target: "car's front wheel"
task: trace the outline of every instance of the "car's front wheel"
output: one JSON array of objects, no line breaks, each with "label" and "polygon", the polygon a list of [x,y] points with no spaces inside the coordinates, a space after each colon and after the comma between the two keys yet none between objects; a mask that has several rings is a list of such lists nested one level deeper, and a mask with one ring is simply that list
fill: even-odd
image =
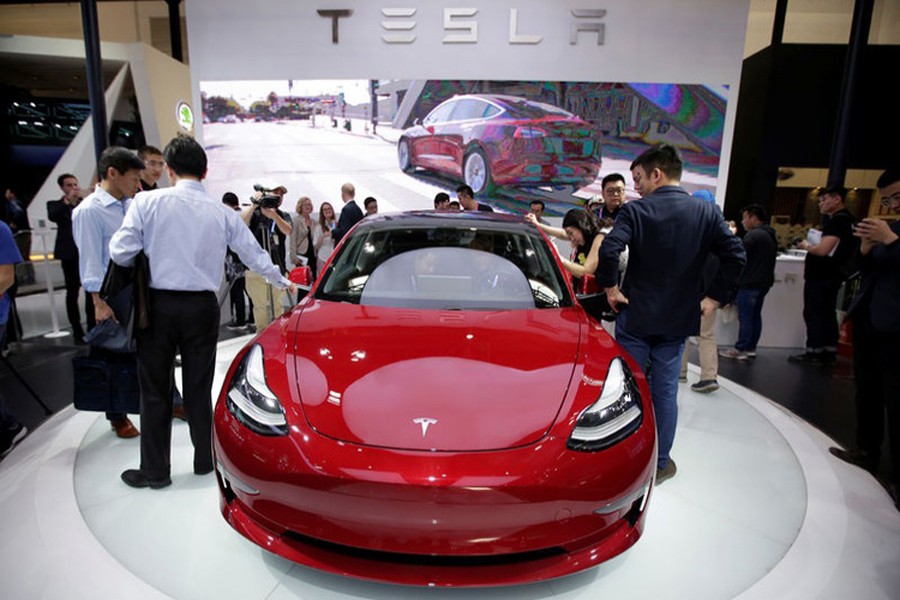
[{"label": "car's front wheel", "polygon": [[401,170],[407,173],[411,173],[415,168],[412,163],[409,142],[406,138],[399,140],[398,147],[398,160]]},{"label": "car's front wheel", "polygon": [[471,187],[476,195],[479,194],[487,193],[491,190],[492,184],[490,169],[488,162],[482,151],[476,148],[470,151],[465,158],[463,168],[463,178],[465,183]]}]

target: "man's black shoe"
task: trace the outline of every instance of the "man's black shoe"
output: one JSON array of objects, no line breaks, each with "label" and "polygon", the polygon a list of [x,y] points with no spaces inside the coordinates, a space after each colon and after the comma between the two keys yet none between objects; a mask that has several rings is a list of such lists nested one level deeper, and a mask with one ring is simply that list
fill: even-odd
[{"label": "man's black shoe", "polygon": [[24,426],[19,424],[12,429],[6,430],[0,430],[0,458],[4,457],[27,435],[28,429]]},{"label": "man's black shoe", "polygon": [[880,458],[866,451],[859,449],[844,449],[836,447],[830,447],[829,452],[836,457],[845,462],[862,468],[872,473],[876,473],[879,460]]},{"label": "man's black shoe", "polygon": [[823,353],[805,352],[805,353],[789,356],[788,361],[793,363],[812,364],[820,365],[823,364]]},{"label": "man's black shoe", "polygon": [[213,467],[211,466],[194,466],[194,475],[205,475],[210,473],[213,471]]},{"label": "man's black shoe", "polygon": [[889,494],[893,501],[896,509],[900,512],[900,486],[897,484],[890,484],[887,489]]},{"label": "man's black shoe", "polygon": [[170,477],[158,479],[150,479],[141,471],[137,469],[125,470],[121,475],[121,479],[128,485],[135,488],[144,488],[148,487],[152,489],[160,489],[169,486],[172,482]]}]

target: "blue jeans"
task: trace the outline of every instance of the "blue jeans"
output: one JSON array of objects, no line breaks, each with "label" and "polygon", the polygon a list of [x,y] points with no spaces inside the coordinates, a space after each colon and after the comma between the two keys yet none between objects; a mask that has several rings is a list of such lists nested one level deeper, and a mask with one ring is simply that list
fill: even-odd
[{"label": "blue jeans", "polygon": [[647,374],[656,419],[658,442],[658,468],[662,469],[668,465],[670,452],[675,436],[678,410],[677,403],[678,380],[685,337],[653,336],[641,337],[631,334],[628,330],[628,308],[619,313],[616,323],[616,339],[619,344]]},{"label": "blue jeans", "polygon": [[734,348],[742,352],[755,351],[761,335],[762,323],[761,317],[763,308],[764,299],[769,289],[740,288],[737,294],[735,302],[737,308],[739,321],[739,334]]}]

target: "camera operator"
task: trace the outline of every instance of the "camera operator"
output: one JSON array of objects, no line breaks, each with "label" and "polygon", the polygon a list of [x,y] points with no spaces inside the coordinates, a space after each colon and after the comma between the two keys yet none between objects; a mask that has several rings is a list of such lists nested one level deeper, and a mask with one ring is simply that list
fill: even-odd
[{"label": "camera operator", "polygon": [[[274,264],[278,266],[283,274],[287,272],[285,260],[286,250],[286,239],[292,230],[291,218],[286,212],[279,210],[287,189],[283,186],[267,189],[259,185],[254,185],[256,192],[251,199],[251,205],[242,212],[242,219],[248,225],[262,248],[268,252]],[[275,296],[266,281],[260,276],[248,271],[245,275],[246,291],[252,302],[254,318],[258,330],[262,330],[280,311],[273,305]]]}]

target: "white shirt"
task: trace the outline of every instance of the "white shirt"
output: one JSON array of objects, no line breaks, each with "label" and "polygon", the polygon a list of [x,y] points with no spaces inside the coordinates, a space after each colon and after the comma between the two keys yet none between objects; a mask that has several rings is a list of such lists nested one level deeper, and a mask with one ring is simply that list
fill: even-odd
[{"label": "white shirt", "polygon": [[131,203],[130,197],[119,201],[98,184],[93,193],[88,196],[74,209],[72,214],[73,236],[79,251],[79,268],[82,286],[86,292],[99,292],[110,260],[109,243],[114,233],[118,230]]},{"label": "white shirt", "polygon": [[226,249],[230,247],[247,267],[263,276],[271,284],[284,289],[290,285],[260,246],[238,212],[227,206],[210,198],[199,181],[181,180],[173,187],[138,193],[119,230],[112,238],[109,245],[110,256],[118,265],[131,266],[136,256],[142,249],[148,258],[150,269],[150,288],[177,291],[218,291],[223,277]]},{"label": "white shirt", "polygon": [[[334,241],[333,236],[332,235],[325,238],[316,253],[317,259],[323,263],[329,259],[334,250]],[[314,225],[313,232],[313,240],[314,244],[318,243],[318,240],[324,236],[324,231],[317,219]],[[334,229],[330,228],[331,232],[333,233]]]}]

